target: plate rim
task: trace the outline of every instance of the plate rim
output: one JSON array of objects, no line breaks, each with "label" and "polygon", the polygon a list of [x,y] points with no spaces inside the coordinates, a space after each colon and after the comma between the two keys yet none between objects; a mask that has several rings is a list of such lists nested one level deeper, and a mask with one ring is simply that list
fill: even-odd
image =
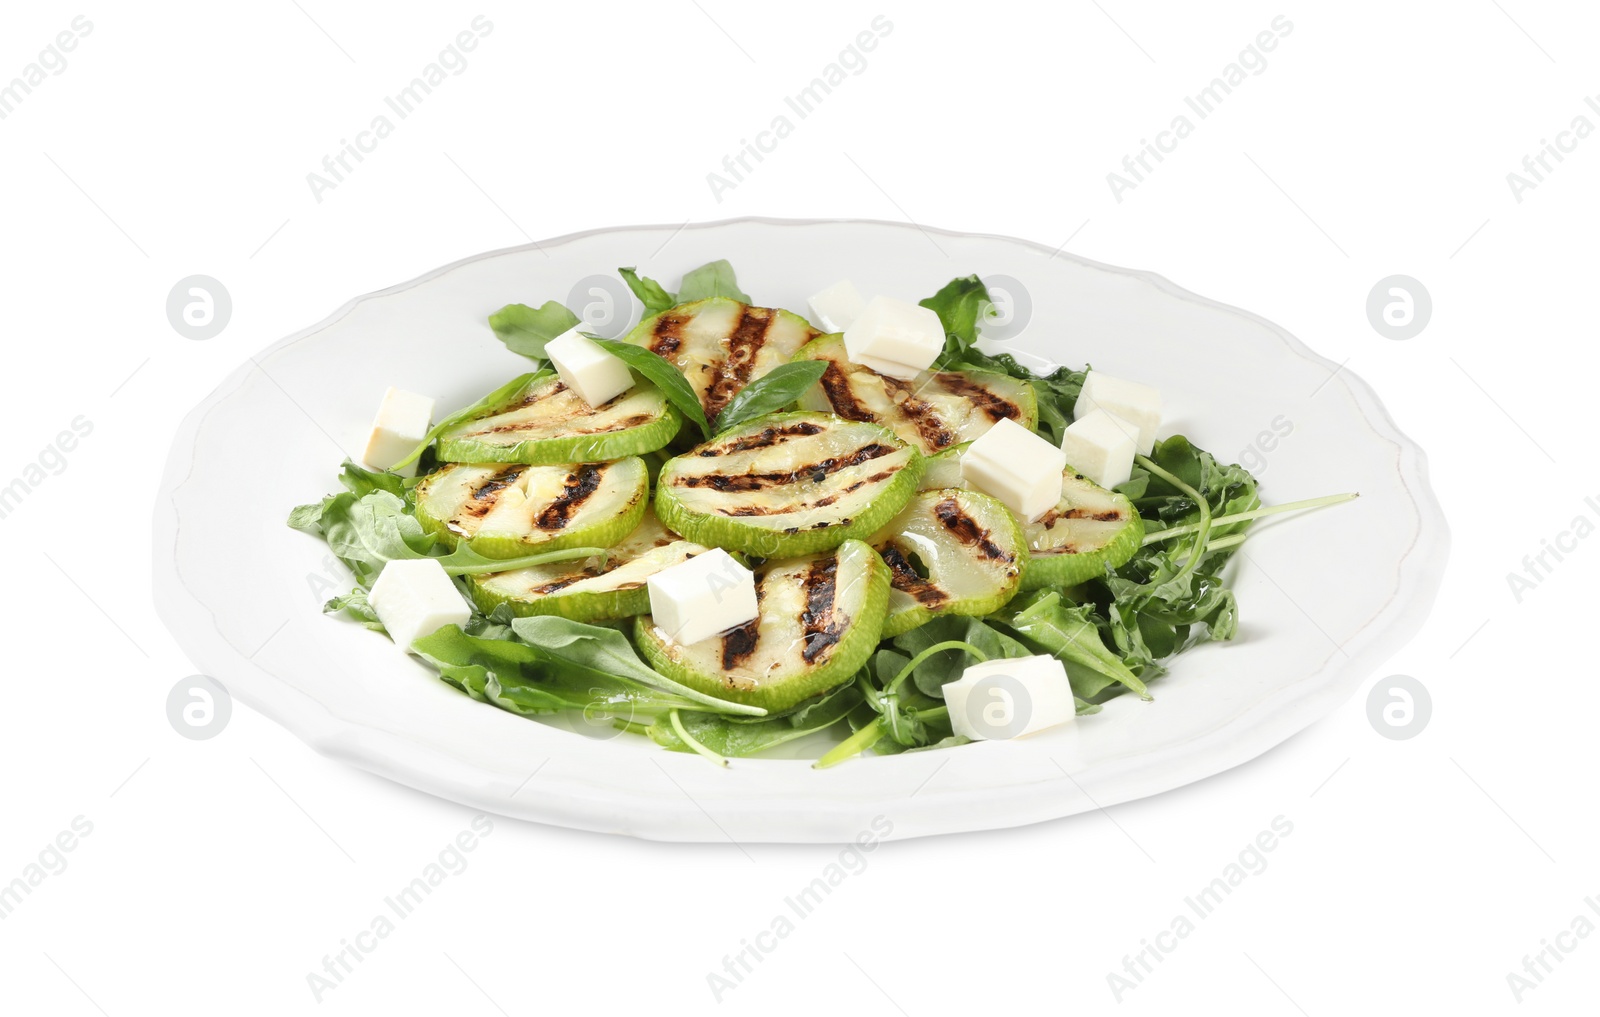
[{"label": "plate rim", "polygon": [[[222,638],[213,610],[188,589],[177,566],[179,523],[175,497],[194,473],[196,436],[209,414],[260,368],[259,361],[336,325],[366,302],[413,289],[467,265],[598,236],[631,232],[705,230],[754,224],[767,227],[866,226],[1015,244],[1094,270],[1142,281],[1171,297],[1241,318],[1265,329],[1295,355],[1328,370],[1349,392],[1369,429],[1395,446],[1395,472],[1418,517],[1414,539],[1396,561],[1397,581],[1390,598],[1343,644],[1356,649],[1330,655],[1294,683],[1215,727],[1134,759],[1099,765],[1100,777],[1115,778],[1122,790],[1068,805],[1040,785],[1069,783],[1081,799],[1089,796],[1069,773],[1043,781],[943,792],[922,800],[925,804],[888,839],[1019,826],[1067,816],[1184,787],[1247,762],[1291,738],[1350,698],[1369,674],[1413,637],[1430,615],[1449,559],[1450,528],[1430,482],[1426,451],[1401,430],[1366,379],[1314,351],[1290,332],[1255,313],[1187,290],[1156,272],[1111,265],[1018,237],[870,218],[739,216],[702,222],[599,227],[469,255],[402,282],[351,298],[322,320],[249,355],[185,414],[174,435],[164,466],[153,517],[154,597],[157,614],[187,656],[241,700],[295,734],[318,752],[443,799],[457,801],[513,818],[654,840],[715,841],[701,825],[682,822],[682,808],[666,808],[652,792],[586,783],[542,788],[540,796],[514,802],[487,789],[440,788],[437,768],[424,762],[439,750],[337,715],[310,694],[289,686]],[[746,835],[744,841],[839,843],[858,830],[860,811],[853,804],[828,821],[848,820],[849,832],[831,828],[814,813],[809,829],[795,819],[796,803],[788,799],[716,798],[717,805],[754,820],[758,831],[772,825],[784,826],[783,836]],[[246,690],[206,662],[227,657],[227,669],[252,668],[258,679]],[[968,820],[953,828],[938,816],[980,802],[990,807],[964,812]],[[414,750],[410,758],[383,751],[383,743],[399,738]],[[1140,768],[1163,776],[1141,789]],[[748,760],[746,764],[793,764],[791,760]],[[1274,702],[1295,688],[1302,690],[1287,703]],[[826,804],[812,799],[804,810],[813,813]],[[255,695],[262,682],[277,694]],[[196,618],[204,618],[205,628],[196,634]]]}]

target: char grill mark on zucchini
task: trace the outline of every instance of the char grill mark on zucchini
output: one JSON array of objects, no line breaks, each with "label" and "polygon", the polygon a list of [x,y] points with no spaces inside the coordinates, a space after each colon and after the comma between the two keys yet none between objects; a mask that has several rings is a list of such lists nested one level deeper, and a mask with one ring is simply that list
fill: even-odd
[{"label": "char grill mark on zucchini", "polygon": [[774,310],[745,306],[740,313],[739,320],[728,340],[728,356],[719,375],[712,381],[705,394],[703,402],[709,418],[714,419],[738,391],[748,384],[757,354],[765,343],[766,334],[773,322]]},{"label": "char grill mark on zucchini", "polygon": [[[495,505],[501,492],[514,485],[526,470],[525,466],[515,465],[504,468],[491,475],[489,479],[471,491],[469,502],[462,509],[462,515],[481,520]],[[465,531],[456,525],[452,519],[451,527],[459,532]]]},{"label": "char grill mark on zucchini", "polygon": [[671,642],[655,626],[649,615],[637,619],[634,631],[641,652],[657,671],[700,691],[779,711],[850,680],[877,646],[889,590],[888,570],[875,552],[862,541],[848,540],[832,551],[790,559],[770,560],[756,571],[759,619],[688,646]]},{"label": "char grill mark on zucchini", "polygon": [[439,438],[437,454],[441,461],[484,463],[507,462],[541,465],[612,460],[656,450],[667,444],[677,432],[682,418],[670,407],[664,395],[648,384],[638,384],[600,406],[593,408],[549,371],[530,376],[526,384],[505,402],[451,428]]},{"label": "char grill mark on zucchini", "polygon": [[599,488],[603,474],[601,467],[595,464],[582,464],[564,481],[562,493],[536,517],[536,525],[543,530],[557,530],[565,528],[579,509]]},{"label": "char grill mark on zucchini", "polygon": [[649,612],[648,579],[659,571],[677,565],[707,550],[704,546],[685,540],[665,528],[649,511],[633,531],[596,558],[555,562],[506,572],[474,576],[470,590],[473,600],[486,615],[504,603],[517,616],[556,614],[584,622],[629,617]]},{"label": "char grill mark on zucchini", "polygon": [[[904,381],[882,376],[883,386],[918,437],[925,451],[938,451],[955,443],[955,437],[939,418],[929,403],[917,397],[919,389]],[[846,419],[869,422],[880,422],[873,412],[856,398],[846,374],[837,363],[831,363],[819,381],[833,413]]]},{"label": "char grill mark on zucchini", "polygon": [[416,488],[416,516],[425,528],[451,541],[466,539],[477,552],[492,558],[514,558],[537,549],[610,545],[632,532],[640,523],[648,503],[648,479],[643,460],[632,457],[607,463],[547,465],[450,464],[425,478]]},{"label": "char grill mark on zucchini", "polygon": [[[629,396],[626,391],[598,407],[586,407],[590,412],[577,417],[572,423],[563,425],[564,434],[592,434],[633,427],[649,422],[654,417],[640,412],[615,420],[595,424],[593,414],[614,407]],[[558,382],[528,394],[517,403],[500,411],[495,416],[526,410],[571,391],[564,383]],[[473,434],[511,434],[525,432],[529,429],[526,422],[510,421],[497,424],[472,428]]]},{"label": "char grill mark on zucchini", "polygon": [[[886,391],[901,413],[918,434],[923,448],[936,452],[956,443],[956,437],[940,418],[930,403],[918,397],[918,393],[924,388],[920,384],[915,390],[909,382],[885,376],[883,380]],[[934,376],[934,381],[940,384],[949,375],[942,373]]]},{"label": "char grill mark on zucchini", "polygon": [[803,409],[828,411],[844,419],[882,424],[930,455],[980,436],[1001,419],[1012,419],[1031,428],[1037,421],[1037,399],[1030,383],[996,372],[976,370],[924,372],[911,381],[891,378],[849,360],[840,335],[827,335],[808,343],[796,357],[824,361],[829,365],[816,386],[799,401]]},{"label": "char grill mark on zucchini", "polygon": [[934,506],[934,515],[949,533],[963,545],[973,548],[985,558],[1010,564],[1016,561],[1016,554],[1005,550],[995,543],[990,529],[984,527],[962,509],[956,497],[952,496],[943,499]]},{"label": "char grill mark on zucchini", "polygon": [[833,606],[837,591],[837,558],[829,556],[813,561],[805,575],[804,584],[806,606],[802,619],[804,645],[802,656],[807,663],[811,663],[839,641],[842,629],[840,623],[833,610]]},{"label": "char grill mark on zucchini", "polygon": [[770,557],[804,553],[836,546],[848,537],[870,535],[906,503],[921,469],[921,456],[885,428],[817,413],[780,414],[732,430],[666,463],[658,479],[655,504],[663,522],[694,540]]},{"label": "char grill mark on zucchini", "polygon": [[1081,508],[1072,508],[1063,512],[1059,508],[1048,511],[1036,521],[1038,525],[1048,528],[1058,520],[1091,520],[1099,522],[1124,522],[1128,517],[1120,510],[1093,511]]},{"label": "char grill mark on zucchini", "polygon": [[[732,670],[740,666],[754,651],[757,644],[760,621],[759,612],[757,617],[724,633],[722,637],[721,659],[723,670]],[[758,610],[763,599],[763,590],[759,582],[756,589]]]},{"label": "char grill mark on zucchini", "polygon": [[840,367],[838,362],[831,362],[819,382],[832,412],[845,419],[868,422],[877,422],[873,412],[857,399],[845,371]]},{"label": "char grill mark on zucchini", "polygon": [[678,351],[682,343],[682,331],[684,324],[693,316],[669,310],[659,314],[655,319],[646,344],[650,350],[665,358],[671,359]]},{"label": "char grill mark on zucchini", "polygon": [[[813,463],[803,464],[791,470],[765,473],[753,473],[729,476],[714,474],[697,477],[686,477],[675,482],[691,488],[709,485],[719,491],[736,492],[761,491],[792,484],[803,478],[820,484],[837,472],[893,453],[896,449],[880,443],[874,443],[862,447],[846,455],[829,457]],[[864,481],[844,490],[855,490]],[[882,475],[875,475],[872,479],[881,479]]]},{"label": "char grill mark on zucchini", "polygon": [[940,607],[950,599],[949,594],[918,573],[899,547],[889,544],[880,549],[880,554],[890,571],[892,588],[914,599],[919,605],[932,609]]},{"label": "char grill mark on zucchini", "polygon": [[1001,607],[1019,590],[1026,556],[1023,532],[1012,513],[996,500],[979,492],[960,489],[940,489],[921,492],[871,540],[890,571],[891,589],[883,632],[885,639],[909,631],[939,614],[982,616]]},{"label": "char grill mark on zucchini", "polygon": [[1138,549],[1144,536],[1143,521],[1125,495],[1100,487],[1068,467],[1063,475],[1061,500],[1039,519],[1022,526],[1030,552],[1023,578],[1023,589],[1074,585],[1104,574],[1105,568],[1123,565]]},{"label": "char grill mark on zucchini", "polygon": [[642,321],[628,337],[629,342],[651,350],[678,368],[696,393],[708,418],[713,420],[742,388],[788,360],[805,344],[820,334],[803,319],[782,309],[751,306],[727,297],[715,297],[677,306]]},{"label": "char grill mark on zucchini", "polygon": [[995,424],[1002,419],[1019,419],[1022,415],[1023,408],[1019,403],[999,397],[991,390],[973,382],[969,376],[961,372],[941,372],[936,375],[936,381],[947,391],[967,398]]},{"label": "char grill mark on zucchini", "polygon": [[699,457],[710,458],[774,446],[784,438],[809,436],[821,433],[823,429],[821,425],[808,422],[768,427],[753,435],[742,437],[724,444],[703,446],[695,452]]}]

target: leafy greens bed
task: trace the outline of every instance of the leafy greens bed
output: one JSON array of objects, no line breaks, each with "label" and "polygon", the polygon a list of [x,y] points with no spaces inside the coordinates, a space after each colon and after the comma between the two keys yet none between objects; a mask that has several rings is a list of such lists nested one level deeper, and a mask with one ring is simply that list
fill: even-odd
[{"label": "leafy greens bed", "polygon": [[[722,763],[831,728],[842,739],[817,765],[831,765],[867,750],[882,754],[958,745],[941,689],[976,661],[1049,654],[1063,662],[1081,715],[1122,694],[1146,697],[1172,657],[1200,641],[1233,638],[1238,608],[1222,572],[1255,517],[1298,506],[1261,509],[1255,477],[1176,436],[1160,441],[1113,492],[1066,471],[1060,512],[1026,525],[993,499],[966,486],[953,466],[965,443],[1007,416],[1059,446],[1086,375],[1064,367],[1043,377],[977,343],[990,298],[977,276],[957,278],[920,304],[937,314],[947,338],[933,369],[912,383],[888,380],[842,359],[839,341],[791,312],[755,306],[725,260],[688,272],[676,294],[629,268],[618,270],[645,308],[646,319],[624,339],[596,341],[634,372],[635,388],[596,409],[581,403],[545,367],[546,343],[581,323],[561,304],[509,305],[488,319],[496,336],[536,368],[436,423],[409,458],[382,472],[345,462],[341,492],[292,510],[289,525],[325,540],[358,584],[325,608],[382,631],[367,594],[388,561],[435,558],[473,608],[470,622],[420,637],[409,648],[464,694],[524,717],[574,713]],[[764,617],[729,633],[706,652],[681,652],[653,633],[645,584],[652,573],[717,546],[740,550],[757,575]],[[940,544],[957,520],[983,539]],[[772,472],[773,454],[793,446],[794,468]],[[418,479],[395,472],[416,463]]]}]

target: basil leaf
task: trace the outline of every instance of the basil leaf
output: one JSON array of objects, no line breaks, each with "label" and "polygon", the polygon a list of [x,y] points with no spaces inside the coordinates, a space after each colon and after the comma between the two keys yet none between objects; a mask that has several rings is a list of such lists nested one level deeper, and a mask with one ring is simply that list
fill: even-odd
[{"label": "basil leaf", "polygon": [[523,304],[510,304],[490,316],[488,321],[496,336],[513,352],[535,359],[544,359],[545,346],[548,341],[578,325],[580,321],[569,309],[554,301],[549,301],[536,309]]},{"label": "basil leaf", "polygon": [[617,270],[634,294],[643,304],[647,313],[656,313],[670,308],[678,302],[677,298],[653,279],[639,276],[633,267],[624,267]]},{"label": "basil leaf", "polygon": [[752,302],[749,296],[738,288],[733,268],[727,260],[720,259],[690,271],[684,275],[677,298],[679,304],[714,297],[729,297],[748,304]]},{"label": "basil leaf", "polygon": [[727,404],[717,418],[716,428],[718,432],[727,430],[747,421],[776,412],[791,405],[818,382],[829,366],[829,362],[824,360],[796,361],[780,365],[742,388]]},{"label": "basil leaf", "polygon": [[698,426],[706,439],[711,436],[710,426],[699,398],[677,367],[649,349],[621,340],[610,340],[595,336],[588,336],[605,350],[618,358],[662,391],[672,405]]}]

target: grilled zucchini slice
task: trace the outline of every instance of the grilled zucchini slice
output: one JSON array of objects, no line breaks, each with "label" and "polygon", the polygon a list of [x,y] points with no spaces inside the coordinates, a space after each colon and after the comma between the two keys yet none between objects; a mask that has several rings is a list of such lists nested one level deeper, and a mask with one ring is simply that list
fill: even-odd
[{"label": "grilled zucchini slice", "polygon": [[677,433],[683,420],[658,389],[644,381],[599,407],[592,407],[550,371],[537,373],[503,404],[446,431],[439,439],[437,455],[441,462],[549,465],[613,460],[653,451],[667,445]]},{"label": "grilled zucchini slice", "polygon": [[887,429],[871,423],[846,421],[823,413],[795,412],[772,415],[726,431],[666,463],[660,471],[655,496],[655,512],[666,526],[699,543],[770,557],[804,554],[836,547],[848,539],[870,536],[902,509],[916,488],[923,457]]},{"label": "grilled zucchini slice", "polygon": [[968,485],[962,475],[960,460],[962,455],[969,446],[971,442],[963,442],[926,458],[925,466],[920,483],[920,491],[926,491],[947,488],[966,488]]},{"label": "grilled zucchini slice", "polygon": [[965,371],[924,372],[911,381],[890,378],[848,360],[841,335],[827,335],[810,342],[796,354],[796,359],[828,360],[829,366],[817,385],[799,400],[801,409],[828,411],[846,419],[880,423],[928,455],[981,436],[1000,419],[1011,418],[1031,430],[1037,423],[1037,399],[1031,383],[996,372],[971,370]]},{"label": "grilled zucchini slice", "polygon": [[1102,575],[1106,566],[1120,566],[1130,559],[1143,543],[1144,523],[1128,498],[1119,493],[1106,490],[1069,468],[1063,473],[1062,496],[1058,505],[1036,521],[1022,525],[1029,552],[1022,579],[1022,589],[1071,586]]},{"label": "grilled zucchini slice", "polygon": [[415,490],[416,516],[423,526],[451,543],[465,538],[474,550],[488,558],[512,558],[544,550],[587,546],[606,547],[636,529],[648,505],[648,480],[644,461],[634,457],[607,463],[536,466],[517,464],[450,464],[425,478]]},{"label": "grilled zucchini slice", "polygon": [[474,602],[486,615],[504,603],[517,616],[553,614],[581,621],[623,618],[649,613],[648,578],[707,550],[705,546],[685,540],[668,530],[647,510],[639,526],[620,542],[610,547],[604,558],[551,563],[505,572],[473,576],[470,593]]},{"label": "grilled zucchini slice", "polygon": [[714,420],[735,394],[752,381],[789,360],[805,344],[820,334],[802,318],[786,310],[750,306],[728,297],[715,297],[679,305],[644,319],[627,337],[628,342],[650,349],[678,367],[699,397],[708,419]]},{"label": "grilled zucchini slice", "polygon": [[650,615],[635,621],[635,642],[651,666],[673,680],[724,699],[780,711],[850,680],[877,646],[889,592],[889,575],[885,564],[866,542],[850,539],[834,550],[804,557],[766,562],[756,573],[760,615],[755,621],[686,646],[672,642],[656,628]]},{"label": "grilled zucchini slice", "polygon": [[892,580],[882,638],[891,638],[917,627],[939,614],[982,616],[1001,608],[1018,590],[1027,556],[1022,529],[1010,511],[996,499],[976,491],[947,488],[920,492],[871,542],[887,565]]}]

